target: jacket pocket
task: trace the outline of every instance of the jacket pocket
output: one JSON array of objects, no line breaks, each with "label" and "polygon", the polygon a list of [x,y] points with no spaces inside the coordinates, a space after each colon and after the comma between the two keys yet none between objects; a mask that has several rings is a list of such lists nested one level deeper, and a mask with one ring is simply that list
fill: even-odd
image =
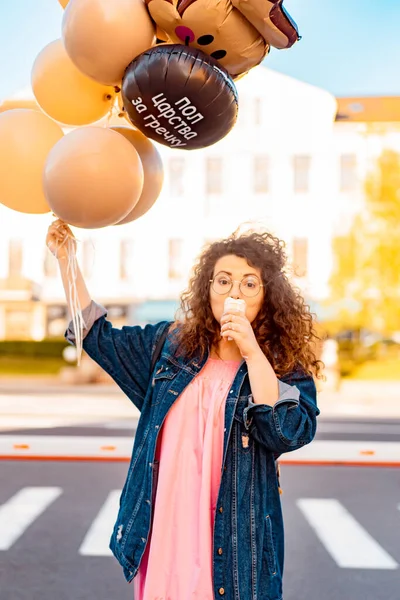
[{"label": "jacket pocket", "polygon": [[153,375],[153,381],[155,382],[159,380],[166,380],[164,379],[172,380],[176,376],[178,372],[178,368],[173,364],[169,363],[167,364],[163,364],[157,369]]},{"label": "jacket pocket", "polygon": [[268,567],[270,575],[275,576],[277,573],[277,566],[275,550],[274,545],[272,525],[271,519],[270,515],[266,515],[265,520],[265,527],[264,548],[264,552]]},{"label": "jacket pocket", "polygon": [[168,390],[178,373],[178,369],[174,366],[169,366],[161,365],[161,367],[154,373],[152,381],[152,386],[153,390],[152,394],[151,403],[154,406],[160,403],[163,397]]}]

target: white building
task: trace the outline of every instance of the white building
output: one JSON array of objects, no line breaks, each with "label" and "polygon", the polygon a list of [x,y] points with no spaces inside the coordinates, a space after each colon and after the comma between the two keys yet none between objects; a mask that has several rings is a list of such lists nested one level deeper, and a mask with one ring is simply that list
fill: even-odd
[{"label": "white building", "polygon": [[366,178],[376,167],[377,161],[384,150],[391,150],[400,153],[400,97],[351,97],[338,99],[338,110],[334,132],[334,153],[337,158],[336,165],[335,181],[337,186],[335,196],[337,200],[336,219],[334,228],[337,234],[345,233],[351,224],[353,216],[363,208],[365,193],[364,187]]},{"label": "white building", "polygon": [[[337,201],[340,179],[338,168],[340,138],[333,131],[338,102],[328,92],[259,66],[237,83],[240,101],[239,119],[233,131],[222,141],[206,149],[194,151],[174,150],[158,146],[164,162],[165,180],[163,192],[150,212],[132,224],[90,231],[79,229],[74,231],[79,241],[79,260],[93,298],[114,308],[114,322],[123,322],[127,314],[121,307],[144,300],[176,299],[185,286],[193,263],[205,243],[229,234],[242,224],[251,221],[263,226],[285,240],[290,259],[296,272],[296,281],[309,299],[319,300],[329,295],[328,282],[332,265],[331,240],[335,225],[340,221],[343,204]],[[23,215],[0,206],[0,337],[41,337],[62,334],[65,324],[64,294],[56,263],[45,247],[45,238],[51,215]]]}]

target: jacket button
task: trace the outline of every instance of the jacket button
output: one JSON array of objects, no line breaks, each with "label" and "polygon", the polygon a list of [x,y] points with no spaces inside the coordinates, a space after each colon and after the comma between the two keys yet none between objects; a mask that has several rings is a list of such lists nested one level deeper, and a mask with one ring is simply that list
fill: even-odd
[{"label": "jacket button", "polygon": [[223,513],[223,509],[222,505],[219,509],[219,512],[222,513]]},{"label": "jacket button", "polygon": [[218,554],[221,555],[223,554],[223,552],[222,548],[219,548],[218,550]]},{"label": "jacket button", "polygon": [[224,595],[225,591],[224,588],[219,588],[219,593],[221,596]]}]

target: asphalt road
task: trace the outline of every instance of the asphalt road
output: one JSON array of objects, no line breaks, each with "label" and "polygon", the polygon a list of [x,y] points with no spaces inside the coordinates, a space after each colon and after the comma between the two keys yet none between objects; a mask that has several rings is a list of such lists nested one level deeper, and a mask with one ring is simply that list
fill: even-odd
[{"label": "asphalt road", "polygon": [[[347,417],[343,419],[319,419],[316,440],[368,441],[400,442],[400,420],[392,419],[373,420],[369,419],[352,419]],[[78,425],[54,427],[19,429],[13,428],[12,432],[17,435],[28,433],[32,435],[88,436],[124,436],[134,435],[137,424],[137,418],[119,420],[106,420],[102,423],[96,423],[92,424],[83,422]],[[10,435],[10,430],[0,431],[0,435]]]},{"label": "asphalt road", "polygon": [[[108,538],[114,521],[119,492],[122,488],[127,467],[127,463],[12,461],[0,461],[0,600],[133,600],[133,589],[125,581],[119,566],[108,550]],[[282,467],[283,504],[286,528],[285,600],[400,600],[400,470],[395,468],[286,466]]]}]

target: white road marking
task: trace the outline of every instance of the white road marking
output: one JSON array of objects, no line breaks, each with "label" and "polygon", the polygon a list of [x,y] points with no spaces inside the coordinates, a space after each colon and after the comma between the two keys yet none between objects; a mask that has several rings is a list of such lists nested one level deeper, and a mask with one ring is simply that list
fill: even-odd
[{"label": "white road marking", "polygon": [[[77,458],[84,457],[88,459],[130,459],[135,435],[127,436],[64,436],[17,434],[0,435],[0,457],[5,458],[27,457],[44,458],[48,457],[57,458]],[[279,460],[283,464],[287,462],[332,464],[361,463],[369,464],[382,463],[390,465],[400,465],[400,442],[321,440],[314,440],[313,442],[293,452],[282,454]]]},{"label": "white road marking", "polygon": [[112,531],[117,517],[119,505],[119,499],[121,494],[121,490],[114,490],[108,495],[107,499],[94,520],[83,541],[79,551],[80,554],[86,556],[111,556],[111,552],[109,548],[109,543]]},{"label": "white road marking", "polygon": [[[339,501],[333,498],[299,498],[296,503],[320,541],[338,566],[346,569],[395,570],[399,566],[392,556],[370,535]],[[0,550],[9,550],[28,528],[62,493],[62,489],[57,487],[27,487],[22,489],[0,507]],[[110,557],[109,542],[118,512],[121,489],[111,491],[87,532],[79,549],[79,554],[84,556]],[[400,512],[400,503],[396,507]]]},{"label": "white road marking", "polygon": [[134,436],[127,437],[95,436],[27,435],[18,434],[14,435],[0,435],[0,456],[9,458],[22,457],[48,457],[61,458],[66,457],[77,458],[81,457],[92,458],[104,458],[121,459],[130,458],[134,440]]},{"label": "white road marking", "polygon": [[297,501],[298,506],[321,542],[339,567],[357,569],[374,569],[393,570],[398,568],[398,564],[358,522],[337,499],[322,499],[302,498]]},{"label": "white road marking", "polygon": [[50,504],[58,498],[62,492],[61,488],[55,487],[26,487],[21,490],[0,507],[0,550],[8,550],[15,542],[21,536],[34,520],[44,512]]},{"label": "white road marking", "polygon": [[313,442],[293,452],[284,454],[278,459],[283,465],[285,462],[316,463],[328,464],[331,463],[363,463],[367,464],[382,463],[387,464],[400,465],[400,442],[367,441],[315,440]]}]

